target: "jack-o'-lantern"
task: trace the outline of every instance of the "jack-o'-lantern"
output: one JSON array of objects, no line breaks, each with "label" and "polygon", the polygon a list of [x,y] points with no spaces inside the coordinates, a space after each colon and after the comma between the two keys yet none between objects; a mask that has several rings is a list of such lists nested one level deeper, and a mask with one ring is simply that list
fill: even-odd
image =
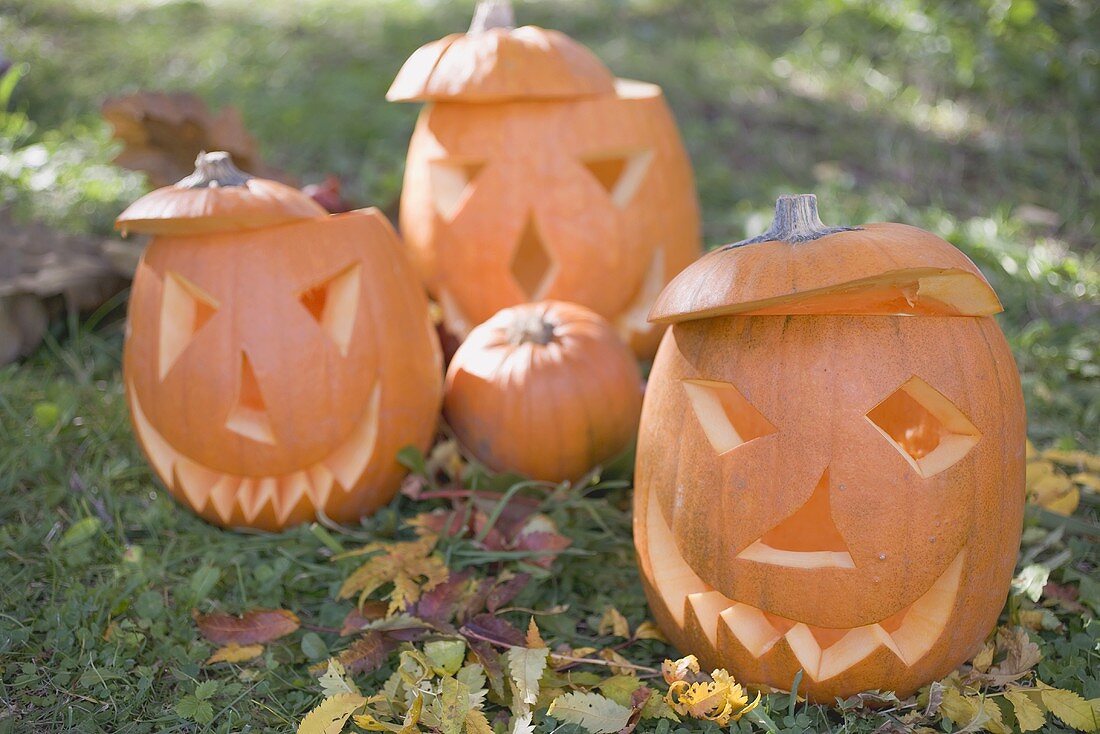
[{"label": "jack-o'-lantern", "polygon": [[409,147],[400,212],[401,233],[430,293],[441,306],[447,328],[460,337],[504,307],[545,299],[576,302],[606,317],[641,357],[653,356],[661,331],[645,318],[661,287],[700,254],[698,209],[690,164],[659,86],[615,78],[589,50],[559,32],[532,26],[514,28],[508,3],[482,2],[469,33],[451,35],[422,47],[406,62],[386,96],[393,101],[426,101]]},{"label": "jack-o'-lantern", "polygon": [[225,153],[201,154],[195,174],[138,200],[118,218],[119,228],[154,234],[137,270],[133,284],[124,354],[124,382],[137,438],[157,474],[177,499],[218,525],[276,529],[313,518],[318,511],[342,522],[355,519],[392,499],[403,473],[395,454],[407,444],[425,448],[432,437],[441,400],[441,356],[422,290],[389,223],[375,208],[330,216],[305,194],[279,183],[250,177],[235,168]]},{"label": "jack-o'-lantern", "polygon": [[996,295],[973,263],[945,240],[910,226],[882,223],[840,229],[821,225],[813,196],[781,198],[773,227],[762,236],[713,251],[680,274],[659,297],[650,318],[671,325],[656,357],[643,408],[636,465],[635,540],[648,600],[660,625],[679,647],[757,687],[789,690],[799,670],[803,671],[799,692],[823,703],[867,689],[895,690],[902,696],[954,669],[974,654],[996,622],[1009,588],[1022,526],[1025,422],[1019,378],[1007,343],[991,315],[1002,310]]}]

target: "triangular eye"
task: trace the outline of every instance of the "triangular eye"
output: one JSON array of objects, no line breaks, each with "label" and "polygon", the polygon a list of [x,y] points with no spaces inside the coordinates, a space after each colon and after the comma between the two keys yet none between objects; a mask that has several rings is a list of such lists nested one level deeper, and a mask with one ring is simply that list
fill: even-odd
[{"label": "triangular eye", "polygon": [[328,338],[334,342],[344,357],[348,354],[358,307],[361,267],[360,263],[354,263],[336,274],[302,292],[299,297],[300,302],[317,322]]},{"label": "triangular eye", "polygon": [[212,296],[187,279],[175,272],[169,271],[164,281],[160,316],[158,362],[160,380],[164,380],[168,372],[178,359],[194,336],[215,314],[220,305]]},{"label": "triangular eye", "polygon": [[434,206],[441,217],[449,221],[455,216],[466,199],[473,182],[484,166],[484,162],[472,161],[431,161],[430,166],[430,185]]},{"label": "triangular eye", "polygon": [[236,401],[227,418],[225,426],[230,430],[258,442],[274,445],[276,441],[268,411],[255,373],[247,354],[241,351],[241,370]]},{"label": "triangular eye", "polygon": [[947,398],[915,375],[865,415],[868,419],[922,477],[927,478],[945,470],[962,459],[982,437],[974,424]]},{"label": "triangular eye", "polygon": [[642,184],[653,157],[651,149],[629,153],[588,157],[582,161],[584,165],[609,194],[614,204],[623,209],[632,199]]},{"label": "triangular eye", "polygon": [[752,440],[775,432],[776,428],[731,384],[718,381],[692,379],[683,381],[684,387],[695,414],[709,441],[720,455]]}]

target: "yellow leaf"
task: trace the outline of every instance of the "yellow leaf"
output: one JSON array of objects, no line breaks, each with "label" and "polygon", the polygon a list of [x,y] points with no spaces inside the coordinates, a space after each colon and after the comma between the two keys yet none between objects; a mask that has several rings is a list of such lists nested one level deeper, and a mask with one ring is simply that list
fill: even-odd
[{"label": "yellow leaf", "polygon": [[330,658],[327,663],[326,670],[318,679],[324,696],[329,697],[344,693],[360,694],[358,687],[346,674],[346,668],[338,659]]},{"label": "yellow leaf", "polygon": [[1067,690],[1052,688],[1040,685],[1042,702],[1050,712],[1068,726],[1078,730],[1091,732],[1100,729],[1100,719],[1091,704],[1078,694]]},{"label": "yellow leaf", "polygon": [[647,620],[638,625],[634,633],[634,639],[638,640],[651,639],[663,642],[667,644],[668,640],[663,633],[652,621]]},{"label": "yellow leaf", "polygon": [[1036,477],[1033,481],[1029,481],[1027,485],[1028,498],[1030,502],[1050,511],[1065,516],[1072,514],[1076,510],[1080,497],[1080,492],[1070,479],[1064,473],[1051,471],[1052,472]]},{"label": "yellow leaf", "polygon": [[259,657],[264,652],[264,645],[258,644],[241,646],[236,643],[229,643],[229,644],[219,648],[206,660],[206,665],[212,665],[220,662],[233,663],[238,663],[248,661]]},{"label": "yellow leaf", "polygon": [[465,721],[465,734],[493,734],[493,731],[485,715],[482,711],[474,709],[468,712]]},{"label": "yellow leaf", "polygon": [[342,599],[358,595],[360,604],[375,590],[392,583],[393,589],[389,595],[390,602],[388,615],[404,610],[419,599],[421,594],[430,590],[447,579],[449,571],[443,559],[434,552],[438,537],[423,528],[417,528],[420,535],[416,540],[392,543],[379,542],[367,544],[361,549],[340,555],[335,558],[372,554],[370,558],[346,579],[338,593],[338,597]]},{"label": "yellow leaf", "polygon": [[629,675],[634,670],[633,665],[628,659],[613,649],[607,648],[598,653],[599,657],[611,663],[610,668],[613,673],[621,675]]},{"label": "yellow leaf", "polygon": [[1034,460],[1034,459],[1038,457],[1038,453],[1035,448],[1030,439],[1025,439],[1025,459],[1028,463]]},{"label": "yellow leaf", "polygon": [[671,683],[665,700],[676,713],[699,719],[711,720],[724,728],[731,720],[735,721],[759,705],[761,698],[759,693],[753,703],[749,705],[746,691],[723,669],[716,669],[711,674],[712,681],[689,683],[685,680],[676,680]]},{"label": "yellow leaf", "polygon": [[368,713],[356,715],[353,718],[354,723],[359,727],[368,731],[387,731],[391,730],[391,726],[384,724],[377,719],[372,715]]},{"label": "yellow leaf", "polygon": [[976,671],[983,672],[987,671],[992,664],[996,648],[994,644],[987,642],[973,659],[972,665]]},{"label": "yellow leaf", "polygon": [[1100,493],[1100,474],[1082,472],[1074,474],[1070,477],[1072,481],[1093,491]]},{"label": "yellow leaf", "polygon": [[966,727],[980,717],[984,718],[984,710],[978,698],[965,696],[958,690],[954,688],[946,688],[943,693],[943,697],[939,709],[940,713],[960,727]]},{"label": "yellow leaf", "polygon": [[1042,452],[1042,458],[1064,465],[1069,466],[1080,467],[1088,471],[1095,472],[1100,472],[1100,456],[1090,454],[1083,451],[1062,451],[1051,449]]},{"label": "yellow leaf", "polygon": [[624,728],[631,717],[631,710],[596,693],[586,692],[573,692],[557,698],[550,704],[547,714],[563,722],[577,724],[592,734],[610,734]]},{"label": "yellow leaf", "polygon": [[303,718],[297,730],[298,734],[339,734],[352,714],[366,703],[366,699],[362,696],[351,693],[346,693],[326,698]]},{"label": "yellow leaf", "polygon": [[628,621],[625,618],[615,607],[607,607],[599,623],[598,630],[598,634],[603,635],[611,634],[614,636],[629,639],[631,635]]},{"label": "yellow leaf", "polygon": [[532,616],[530,620],[526,634],[526,644],[528,648],[538,649],[548,647],[542,637],[534,616]]},{"label": "yellow leaf", "polygon": [[661,671],[665,681],[670,685],[676,682],[685,680],[690,677],[697,675],[700,671],[700,667],[697,658],[693,655],[689,655],[675,661],[667,659],[662,663]]},{"label": "yellow leaf", "polygon": [[1012,704],[1020,731],[1024,732],[1037,730],[1045,724],[1046,718],[1044,711],[1032,701],[1032,697],[1020,689],[1006,691],[1005,696]]}]

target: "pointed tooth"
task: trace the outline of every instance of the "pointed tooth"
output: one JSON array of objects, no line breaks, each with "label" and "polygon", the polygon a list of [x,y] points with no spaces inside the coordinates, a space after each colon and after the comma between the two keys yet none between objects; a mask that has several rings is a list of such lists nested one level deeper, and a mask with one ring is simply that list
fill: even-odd
[{"label": "pointed tooth", "polygon": [[758,658],[770,650],[783,636],[783,632],[775,627],[760,610],[749,605],[737,603],[723,610],[720,617],[727,629],[749,653]]},{"label": "pointed tooth", "polygon": [[712,645],[717,645],[719,619],[722,612],[735,603],[717,591],[691,593],[687,597],[687,602],[691,607],[704,633]]},{"label": "pointed tooth", "polygon": [[329,469],[323,464],[319,463],[310,468],[308,472],[311,487],[310,494],[315,508],[320,509],[324,509],[327,505],[329,497],[332,491],[335,478]]},{"label": "pointed tooth", "polygon": [[309,477],[305,472],[300,471],[280,478],[280,488],[276,495],[277,499],[275,519],[279,527],[285,527],[292,519],[303,519],[313,510],[310,495],[311,487]]}]

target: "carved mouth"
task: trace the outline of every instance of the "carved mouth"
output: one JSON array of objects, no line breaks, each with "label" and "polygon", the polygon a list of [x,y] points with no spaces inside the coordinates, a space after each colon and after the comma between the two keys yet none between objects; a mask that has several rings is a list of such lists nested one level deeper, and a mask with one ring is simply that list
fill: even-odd
[{"label": "carved mouth", "polygon": [[150,423],[132,386],[128,387],[132,415],[135,428],[151,464],[173,493],[181,496],[201,515],[215,517],[226,525],[251,524],[268,510],[276,526],[282,527],[293,517],[312,515],[314,508],[324,508],[334,490],[346,492],[357,485],[373,456],[379,425],[381,388],[376,384],[362,419],[343,442],[324,458],[298,471],[279,475],[253,476],[236,475],[206,468],[178,452]]},{"label": "carved mouth", "polygon": [[742,602],[728,598],[703,581],[688,565],[679,551],[658,503],[651,500],[646,505],[647,546],[653,586],[678,624],[683,626],[690,607],[712,646],[717,647],[721,625],[756,659],[766,655],[782,640],[789,646],[808,677],[818,682],[834,677],[862,661],[880,648],[885,648],[910,667],[928,653],[945,628],[956,602],[965,552],[961,551],[940,576],[920,598],[892,615],[875,623],[851,628],[825,628],[781,617]]}]

